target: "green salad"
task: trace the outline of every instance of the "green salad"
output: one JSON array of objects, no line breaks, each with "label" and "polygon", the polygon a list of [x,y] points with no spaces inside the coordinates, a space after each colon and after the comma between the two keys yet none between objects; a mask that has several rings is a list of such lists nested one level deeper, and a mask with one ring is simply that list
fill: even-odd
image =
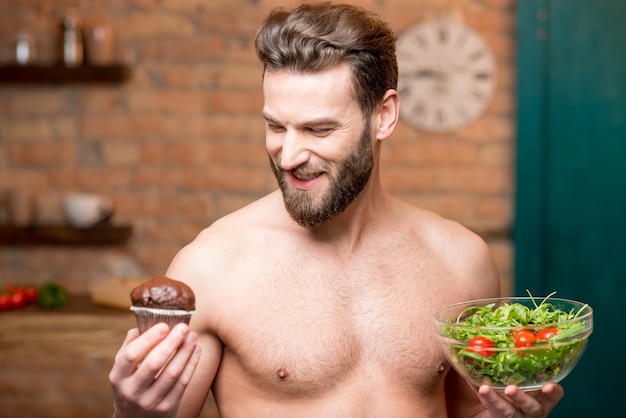
[{"label": "green salad", "polygon": [[498,306],[491,304],[466,308],[455,320],[451,320],[442,327],[442,334],[452,339],[462,342],[462,344],[452,344],[453,360],[465,370],[475,380],[499,386],[527,384],[531,385],[553,380],[575,362],[585,347],[590,328],[585,320],[576,320],[588,308],[587,304],[577,310],[566,311],[558,308],[550,300],[552,293],[537,304],[532,294],[530,307],[520,303],[504,303]]}]

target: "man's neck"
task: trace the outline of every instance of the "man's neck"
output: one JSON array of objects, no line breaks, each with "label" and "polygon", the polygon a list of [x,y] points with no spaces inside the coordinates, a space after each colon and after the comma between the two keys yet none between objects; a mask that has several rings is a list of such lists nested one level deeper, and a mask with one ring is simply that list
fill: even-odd
[{"label": "man's neck", "polygon": [[376,177],[372,178],[368,184],[355,200],[347,207],[345,211],[314,228],[309,228],[307,232],[316,241],[330,245],[345,254],[349,254],[358,249],[363,241],[367,239],[368,231],[374,229],[371,227],[382,220],[388,199]]}]

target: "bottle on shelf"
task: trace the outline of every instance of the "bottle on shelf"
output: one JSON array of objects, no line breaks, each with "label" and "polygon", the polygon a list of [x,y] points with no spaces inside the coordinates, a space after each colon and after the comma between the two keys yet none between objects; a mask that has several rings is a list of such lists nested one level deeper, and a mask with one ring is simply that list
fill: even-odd
[{"label": "bottle on shelf", "polygon": [[83,36],[82,29],[82,23],[77,13],[72,8],[66,12],[61,25],[61,63],[67,67],[78,67],[83,64],[84,56]]},{"label": "bottle on shelf", "polygon": [[24,30],[20,30],[16,35],[15,46],[15,62],[19,65],[27,65],[33,63],[35,45],[33,37],[29,32]]}]

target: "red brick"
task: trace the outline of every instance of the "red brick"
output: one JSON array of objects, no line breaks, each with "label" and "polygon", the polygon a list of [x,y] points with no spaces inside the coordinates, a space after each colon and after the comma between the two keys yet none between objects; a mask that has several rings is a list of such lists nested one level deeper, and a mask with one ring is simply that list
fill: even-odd
[{"label": "red brick", "polygon": [[402,166],[394,164],[389,166],[385,165],[381,177],[382,185],[391,192],[409,192],[418,193],[434,191],[436,186],[436,174],[432,169],[426,168],[421,168],[409,166]]},{"label": "red brick", "polygon": [[[242,36],[248,39],[253,38],[265,15],[267,10],[266,8],[254,8],[250,7],[242,8],[234,5],[234,2],[230,2],[228,7],[222,7],[220,11],[221,16],[220,20],[215,18],[215,13],[203,13],[198,15],[198,25],[201,32],[208,33],[218,33],[222,36]],[[189,7],[191,2],[175,2],[183,7]],[[215,3],[211,6],[215,7]]]},{"label": "red brick", "polygon": [[266,176],[271,176],[270,170],[265,170],[267,175],[260,174],[258,169],[248,167],[223,164],[215,164],[207,168],[210,176],[218,189],[222,191],[226,191],[249,192],[263,189],[266,184]]},{"label": "red brick", "polygon": [[182,62],[191,63],[203,63],[209,61],[224,60],[227,52],[224,39],[218,36],[191,36],[185,37],[159,39],[158,43],[153,37],[139,42],[139,50],[143,59],[147,62],[168,62],[178,64]]},{"label": "red brick", "polygon": [[11,151],[10,156],[15,164],[26,166],[49,166],[73,164],[76,161],[77,153],[76,147],[74,143],[67,141],[41,142],[43,141],[30,141],[11,144]]},{"label": "red brick", "polygon": [[122,39],[133,39],[144,38],[151,39],[153,43],[162,38],[169,38],[179,36],[189,36],[195,33],[192,16],[185,16],[180,14],[168,13],[163,13],[155,10],[148,12],[132,12],[118,19],[118,36]]},{"label": "red brick", "polygon": [[258,141],[254,143],[233,141],[218,143],[214,144],[212,148],[213,154],[210,161],[214,163],[230,163],[243,165],[270,171],[269,161],[264,142]]},{"label": "red brick", "polygon": [[509,171],[514,164],[514,159],[513,150],[510,144],[502,142],[483,144],[479,149],[477,162],[482,166],[489,167],[500,167]]},{"label": "red brick", "polygon": [[475,167],[461,168],[448,166],[437,169],[437,185],[440,190],[461,192],[496,193],[510,192],[512,188],[512,175],[509,170],[505,170],[496,168],[482,168]]},{"label": "red brick", "polygon": [[157,114],[161,113],[172,114],[190,114],[199,113],[205,110],[207,102],[211,97],[204,93],[189,92],[183,91],[170,91],[138,92],[132,95],[128,99],[128,104],[130,112]]},{"label": "red brick", "polygon": [[400,196],[409,202],[417,206],[434,212],[446,218],[459,221],[467,219],[471,217],[471,207],[469,198],[467,196],[451,194],[433,193],[429,194],[405,194]]},{"label": "red brick", "polygon": [[259,91],[220,91],[210,95],[209,98],[209,105],[208,109],[215,112],[232,113],[250,113],[256,115],[260,115],[263,105],[263,98]]},{"label": "red brick", "polygon": [[106,116],[87,116],[82,119],[82,130],[85,140],[133,140],[158,137],[163,130],[164,122],[162,118],[158,115],[108,115]]},{"label": "red brick", "polygon": [[101,146],[103,157],[103,162],[108,166],[114,167],[121,166],[135,166],[140,163],[140,145],[135,142],[123,141],[106,141]]},{"label": "red brick", "polygon": [[487,196],[478,198],[475,207],[475,214],[478,219],[484,219],[493,220],[502,225],[508,225],[512,222],[513,214],[513,205],[510,198],[505,195],[500,196]]},{"label": "red brick", "polygon": [[516,99],[513,95],[509,90],[504,91],[500,90],[496,90],[486,108],[485,112],[491,114],[500,115],[505,117],[513,114],[515,110],[516,106]]},{"label": "red brick", "polygon": [[57,115],[62,113],[68,109],[68,93],[61,90],[47,91],[37,91],[27,90],[18,95],[12,96],[8,102],[6,112],[17,115],[31,115],[35,116],[50,115]]},{"label": "red brick", "polygon": [[516,134],[514,121],[510,118],[504,117],[483,117],[464,128],[458,133],[460,138],[475,142],[483,142],[500,141],[511,142]]},{"label": "red brick", "polygon": [[83,111],[90,114],[99,115],[106,113],[108,114],[121,112],[124,101],[123,94],[118,90],[113,90],[107,87],[96,87],[85,91],[81,91],[79,96],[78,101]]}]

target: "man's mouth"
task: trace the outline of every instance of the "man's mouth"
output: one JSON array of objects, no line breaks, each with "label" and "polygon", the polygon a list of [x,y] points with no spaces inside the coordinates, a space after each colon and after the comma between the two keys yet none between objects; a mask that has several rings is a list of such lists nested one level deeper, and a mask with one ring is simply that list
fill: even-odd
[{"label": "man's mouth", "polygon": [[299,172],[296,170],[291,172],[292,175],[297,179],[301,181],[309,181],[320,176],[322,172]]},{"label": "man's mouth", "polygon": [[291,184],[297,189],[304,190],[308,190],[312,188],[316,184],[318,179],[322,176],[323,172],[306,172],[295,170],[286,172],[290,180]]}]

